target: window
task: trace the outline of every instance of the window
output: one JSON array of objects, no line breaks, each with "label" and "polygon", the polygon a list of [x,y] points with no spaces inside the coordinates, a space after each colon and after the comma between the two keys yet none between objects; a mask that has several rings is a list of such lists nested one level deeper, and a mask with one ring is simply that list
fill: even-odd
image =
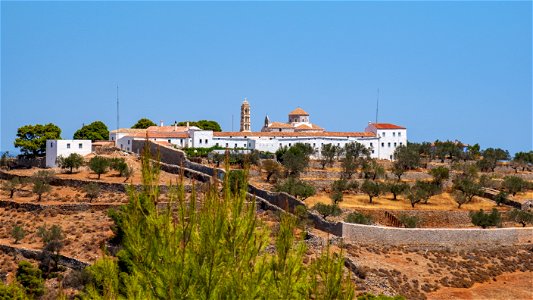
[{"label": "window", "polygon": [[398,136],[401,136],[401,132],[398,132]]},{"label": "window", "polygon": [[246,148],[246,143],[245,144],[244,142],[243,147]]},{"label": "window", "polygon": [[373,147],[373,143],[371,141],[370,146],[371,147]]},{"label": "window", "polygon": [[205,139],[205,144],[208,144],[208,139]]},{"label": "window", "polygon": [[288,147],[291,147],[291,143],[287,144],[290,146]]},{"label": "window", "polygon": [[[128,146],[130,144],[130,140],[128,140]],[[170,142],[170,141],[169,140],[169,142]]]},{"label": "window", "polygon": [[389,141],[388,146],[389,147],[391,147],[391,143]]},{"label": "window", "polygon": [[234,148],[237,148],[237,143],[235,143],[234,146]]},{"label": "window", "polygon": [[396,135],[395,131],[394,133],[393,131],[393,137],[397,136]]},{"label": "window", "polygon": [[396,141],[394,144],[394,147],[398,146],[397,145]]},{"label": "window", "polygon": [[279,147],[281,148],[282,147],[282,143],[279,143]]},{"label": "window", "polygon": [[316,147],[316,143],[313,143],[313,147]]},{"label": "window", "polygon": [[401,143],[400,141],[400,146],[403,145],[402,141]]},{"label": "window", "polygon": [[219,143],[216,143],[216,147],[219,147]]},{"label": "window", "polygon": [[370,151],[372,152],[373,155],[375,152],[375,150]]},{"label": "window", "polygon": [[[168,139],[168,143],[171,143],[171,141],[172,140]],[[128,139],[128,143],[129,145],[129,141]]]},{"label": "window", "polygon": [[129,147],[126,148],[128,152],[129,150],[130,152]]},{"label": "window", "polygon": [[114,141],[114,137],[112,137],[112,141]]},{"label": "window", "polygon": [[391,154],[390,157],[391,161],[393,158]]},{"label": "window", "polygon": [[51,142],[50,147],[53,148],[53,142]]},{"label": "window", "polygon": [[382,134],[382,137],[385,137],[386,133],[384,131]]},{"label": "window", "polygon": [[228,148],[228,143],[227,144],[226,142],[225,147]]},{"label": "window", "polygon": [[385,146],[383,142],[381,143],[381,147],[384,147]]},{"label": "window", "polygon": [[280,128],[279,131],[280,132],[283,130]]},{"label": "window", "polygon": [[82,143],[79,143],[79,149],[82,149],[83,147]]},{"label": "window", "polygon": [[67,143],[67,149],[70,149],[70,143]]},{"label": "window", "polygon": [[199,140],[199,144],[202,144],[202,140],[200,138]]}]

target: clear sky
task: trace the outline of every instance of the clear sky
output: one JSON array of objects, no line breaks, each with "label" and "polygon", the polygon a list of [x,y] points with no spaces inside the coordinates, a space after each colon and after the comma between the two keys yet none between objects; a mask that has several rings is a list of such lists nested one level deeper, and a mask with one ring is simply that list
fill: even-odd
[{"label": "clear sky", "polygon": [[147,2],[13,2],[1,1],[1,150],[12,150],[17,128],[23,125],[53,122],[62,128],[62,138],[71,138],[75,130],[92,121],[101,120],[112,129],[116,128],[116,83],[119,87],[121,127],[129,127],[142,117],[167,123],[184,120],[214,119],[227,131],[238,128],[240,103],[247,96],[252,108],[252,129],[259,130],[267,113],[272,121],[286,121],[288,112],[299,106],[310,113],[311,121],[331,131],[363,131],[368,121],[375,119],[377,89],[380,89],[379,121],[407,126],[409,141],[427,141],[457,139],[467,143],[480,143],[482,148],[501,147],[513,152],[532,150],[532,2]]}]

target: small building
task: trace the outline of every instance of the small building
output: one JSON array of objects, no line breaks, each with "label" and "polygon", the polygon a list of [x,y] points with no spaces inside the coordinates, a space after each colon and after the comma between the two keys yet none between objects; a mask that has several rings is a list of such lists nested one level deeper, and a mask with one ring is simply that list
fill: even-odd
[{"label": "small building", "polygon": [[46,167],[57,167],[57,158],[61,156],[66,157],[73,153],[76,153],[84,156],[92,152],[92,144],[91,140],[46,140]]}]

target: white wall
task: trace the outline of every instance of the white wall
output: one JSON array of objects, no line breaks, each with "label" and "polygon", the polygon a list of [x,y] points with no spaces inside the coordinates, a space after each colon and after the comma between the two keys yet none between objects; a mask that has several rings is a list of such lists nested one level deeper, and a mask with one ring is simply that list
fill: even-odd
[{"label": "white wall", "polygon": [[407,141],[407,134],[406,129],[385,129],[387,130],[378,129],[376,133],[379,138],[378,148],[376,149],[379,155],[377,156],[381,159],[386,159],[390,160],[394,159],[393,155],[396,148],[401,145],[406,145]]},{"label": "white wall", "polygon": [[65,157],[73,153],[76,153],[84,156],[92,152],[92,142],[89,140],[47,140],[46,145],[46,167],[55,167],[57,166],[56,162],[58,157],[61,156]]}]

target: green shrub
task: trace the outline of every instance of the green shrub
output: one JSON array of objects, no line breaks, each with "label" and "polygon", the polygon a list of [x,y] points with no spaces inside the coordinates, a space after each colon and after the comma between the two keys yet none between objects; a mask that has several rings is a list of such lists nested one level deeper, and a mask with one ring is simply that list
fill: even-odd
[{"label": "green shrub", "polygon": [[373,224],[373,219],[370,215],[366,215],[361,213],[355,212],[353,212],[346,216],[345,221],[345,222],[350,223],[360,224],[369,225]]},{"label": "green shrub", "polygon": [[[333,255],[326,250],[318,259],[305,264],[306,243],[294,235],[296,219],[282,214],[278,229],[271,234],[270,227],[259,219],[256,213],[255,201],[248,201],[244,193],[231,193],[229,182],[224,184],[224,192],[220,193],[215,185],[200,198],[194,193],[186,195],[182,183],[169,190],[176,204],[157,209],[159,193],[152,187],[157,181],[152,168],[143,156],[143,184],[148,186],[138,190],[129,190],[129,203],[113,213],[117,232],[122,232],[121,249],[116,258],[103,257],[88,268],[91,279],[79,297],[90,299],[115,299],[119,298],[148,299],[292,299],[301,298],[324,299],[354,299],[354,286],[344,273],[343,256]],[[273,237],[274,252],[266,250]]]},{"label": "green shrub", "polygon": [[417,216],[412,216],[405,214],[401,214],[398,218],[400,222],[404,225],[405,228],[414,228],[418,227],[420,220]]},{"label": "green shrub", "polygon": [[532,224],[533,222],[533,213],[526,211],[518,209],[514,209],[508,213],[508,218],[514,222],[519,223],[524,227],[528,224]]},{"label": "green shrub", "polygon": [[19,283],[24,287],[25,291],[29,296],[37,298],[43,295],[45,290],[44,287],[44,281],[42,277],[42,271],[35,267],[30,263],[26,261],[21,261],[16,272],[16,278]]},{"label": "green shrub", "polygon": [[14,243],[16,244],[25,237],[26,233],[22,227],[18,225],[15,225],[13,228],[11,233],[13,238],[14,238]]},{"label": "green shrub", "polygon": [[482,208],[477,212],[470,212],[469,215],[473,224],[480,227],[485,228],[492,226],[499,226],[501,223],[501,214],[494,208],[493,208],[491,213],[485,213]]},{"label": "green shrub", "polygon": [[331,205],[325,204],[319,202],[313,206],[313,209],[317,211],[324,219],[328,217],[329,216],[339,216],[342,212],[338,205],[332,204]]},{"label": "green shrub", "polygon": [[82,166],[83,166],[84,162],[84,160],[83,156],[77,153],[71,153],[70,155],[66,157],[60,156],[57,158],[57,163],[60,168],[65,169],[69,169],[69,173],[73,173],[73,169],[77,169]]},{"label": "green shrub", "polygon": [[297,179],[293,177],[290,177],[285,180],[277,183],[274,187],[274,190],[278,192],[285,192],[302,200],[304,200],[309,197],[314,195],[316,193],[316,189],[311,185],[301,180]]},{"label": "green shrub", "polygon": [[98,179],[100,179],[101,174],[103,174],[107,173],[110,166],[110,162],[107,158],[100,156],[95,156],[89,160],[89,167],[92,171],[98,175]]}]

